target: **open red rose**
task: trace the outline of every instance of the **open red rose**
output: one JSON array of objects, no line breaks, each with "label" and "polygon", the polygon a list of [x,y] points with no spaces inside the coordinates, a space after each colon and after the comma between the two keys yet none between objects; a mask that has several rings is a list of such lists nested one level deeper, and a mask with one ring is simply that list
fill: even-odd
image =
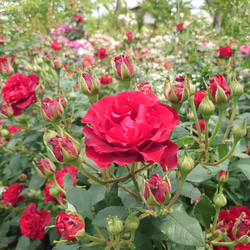
[{"label": "open red rose", "polygon": [[133,162],[146,162],[150,163],[159,162],[164,170],[174,168],[177,164],[177,158],[178,146],[168,139],[170,134],[179,123],[179,118],[176,111],[167,105],[159,102],[158,98],[154,94],[150,93],[146,94],[138,91],[131,91],[127,92],[122,92],[115,96],[109,96],[103,98],[95,104],[93,104],[87,113],[82,119],[82,123],[86,123],[91,125],[91,127],[87,126],[83,127],[83,133],[85,137],[86,151],[86,156],[96,162],[99,167],[104,169],[108,168],[111,163],[116,163],[120,165],[129,164]]},{"label": "open red rose", "polygon": [[[56,180],[60,187],[64,188],[64,177],[66,173],[69,173],[72,179],[74,187],[75,185],[76,187],[76,177],[78,169],[77,168],[73,166],[68,166],[70,167],[64,167],[60,170],[55,172],[55,176]],[[43,193],[45,195],[44,202],[46,203],[50,201],[53,201],[57,206],[59,203],[55,197],[50,194],[50,187],[54,185],[52,181],[49,181],[45,186]],[[62,202],[64,202],[65,196],[62,192],[59,192],[59,196]]]},{"label": "open red rose", "polygon": [[194,101],[195,105],[198,105],[196,106],[200,105],[201,101],[205,98],[205,93],[208,91],[206,90],[202,90],[197,92],[194,94]]},{"label": "open red rose", "polygon": [[30,74],[32,75],[25,76],[21,74],[15,74],[7,80],[5,85],[2,89],[3,99],[3,103],[9,102],[12,107],[14,111],[14,116],[18,116],[21,115],[23,109],[27,108],[27,107],[36,102],[36,94],[35,89],[38,82],[40,78],[35,74]]},{"label": "open red rose", "polygon": [[[202,133],[205,129],[205,121],[203,118],[199,123],[200,128],[201,132]],[[197,126],[195,125],[193,125],[193,128],[197,130]],[[193,134],[196,136],[197,134],[194,132]]]},{"label": "open red rose", "polygon": [[[221,210],[219,214],[218,223],[219,221],[218,227],[217,225],[216,230],[221,230],[222,232],[226,232],[227,236],[233,241],[235,240],[235,237],[233,233],[233,229],[235,226],[237,227],[236,232],[236,236],[239,240],[242,236],[247,235],[250,237],[250,210],[245,206],[236,205],[238,206],[232,208],[228,210]],[[240,243],[234,247],[234,250],[250,249],[250,243],[244,245]],[[217,246],[213,246],[215,250],[225,250],[230,249],[227,247]],[[225,240],[220,240],[223,241]]]},{"label": "open red rose", "polygon": [[45,230],[45,226],[50,222],[51,218],[50,213],[46,210],[41,210],[41,211],[36,209],[36,204],[32,203],[28,206],[28,208],[24,210],[21,217],[20,218],[20,225],[21,233],[27,237],[30,238],[34,238],[38,240],[40,240],[44,238]]},{"label": "open red rose", "polygon": [[104,85],[108,85],[106,84],[112,83],[112,76],[110,75],[105,75],[100,77],[100,82]]},{"label": "open red rose", "polygon": [[25,186],[23,185],[18,184],[20,183],[14,183],[16,184],[9,185],[7,189],[3,194],[3,203],[7,206],[13,206],[17,204],[18,202],[22,202],[26,200],[26,197],[24,196],[19,196],[19,195],[22,191]]},{"label": "open red rose", "polygon": [[219,48],[219,49],[215,51],[218,53],[219,53],[219,58],[223,58],[230,57],[235,53],[231,50],[230,46],[226,46],[226,47]]},{"label": "open red rose", "polygon": [[99,51],[94,54],[95,57],[101,59],[99,60],[103,60],[107,57],[106,50],[105,48],[101,48],[98,50]]},{"label": "open red rose", "polygon": [[83,235],[85,234],[84,223],[83,219],[76,213],[72,213],[68,214],[62,211],[57,215],[55,222],[55,226],[57,234],[63,237],[63,239],[67,240],[68,241],[77,241],[82,238]]},{"label": "open red rose", "polygon": [[58,42],[53,42],[50,46],[53,50],[58,51],[62,48],[60,48],[60,43]]}]

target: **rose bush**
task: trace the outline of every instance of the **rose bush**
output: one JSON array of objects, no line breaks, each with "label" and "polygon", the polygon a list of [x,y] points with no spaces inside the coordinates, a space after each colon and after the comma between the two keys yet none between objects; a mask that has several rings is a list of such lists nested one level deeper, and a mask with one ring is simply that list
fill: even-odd
[{"label": "rose bush", "polygon": [[129,164],[133,162],[146,162],[151,163],[156,162],[160,163],[164,171],[174,168],[177,164],[177,156],[178,146],[169,140],[170,133],[174,130],[175,126],[179,124],[179,118],[176,111],[167,105],[160,103],[157,97],[151,93],[145,94],[137,91],[121,92],[116,96],[105,97],[91,107],[87,113],[82,119],[82,123],[88,123],[91,127],[86,126],[82,129],[85,137],[86,149],[86,155],[91,159],[96,162],[99,167],[104,169],[108,168],[111,163],[115,163],[121,165]]}]

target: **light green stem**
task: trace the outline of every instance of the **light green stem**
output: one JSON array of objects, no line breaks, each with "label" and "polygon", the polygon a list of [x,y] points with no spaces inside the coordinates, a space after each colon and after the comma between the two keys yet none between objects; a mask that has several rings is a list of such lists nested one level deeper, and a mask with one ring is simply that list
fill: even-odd
[{"label": "light green stem", "polygon": [[175,195],[167,206],[166,209],[168,211],[170,210],[173,205],[179,197],[181,193],[184,186],[186,177],[188,175],[182,175],[181,178],[181,180],[179,188]]},{"label": "light green stem", "polygon": [[208,150],[208,127],[209,119],[205,119],[205,152],[209,151]]},{"label": "light green stem", "polygon": [[139,190],[139,186],[135,176],[135,169],[136,163],[134,162],[132,162],[130,172],[132,180],[136,190],[136,193],[138,193],[140,189]]},{"label": "light green stem", "polygon": [[119,81],[119,88],[121,88],[125,91],[129,91],[130,89],[130,81]]},{"label": "light green stem", "polygon": [[235,115],[237,106],[237,102],[235,100],[233,104],[233,109],[230,119],[228,126],[223,137],[222,141],[224,141],[227,137],[230,131]]},{"label": "light green stem", "polygon": [[101,245],[105,245],[106,240],[105,239],[101,239],[87,234],[85,234],[83,238],[86,240],[91,241],[97,243],[99,243]]},{"label": "light green stem", "polygon": [[66,195],[66,191],[59,185],[55,177],[55,174],[53,174],[52,179],[52,181],[57,188],[65,195]]},{"label": "light green stem", "polygon": [[219,217],[220,207],[216,207],[216,210],[213,223],[212,232],[216,231],[215,230],[218,218]]},{"label": "light green stem", "polygon": [[201,133],[201,131],[198,118],[194,102],[194,96],[191,96],[188,100],[191,106],[192,111],[194,116],[195,123],[197,127],[198,135],[198,137],[201,143],[202,140]]},{"label": "light green stem", "polygon": [[226,103],[223,103],[217,106],[219,111],[219,115],[217,123],[212,134],[212,135],[209,140],[208,144],[209,148],[211,146],[213,142],[215,137],[217,134],[222,122],[224,116],[225,106],[226,108]]},{"label": "light green stem", "polygon": [[237,245],[239,242],[235,240],[236,241],[230,242],[223,242],[211,241],[212,246],[213,245],[220,246],[226,246],[231,247],[232,245],[232,247]]}]

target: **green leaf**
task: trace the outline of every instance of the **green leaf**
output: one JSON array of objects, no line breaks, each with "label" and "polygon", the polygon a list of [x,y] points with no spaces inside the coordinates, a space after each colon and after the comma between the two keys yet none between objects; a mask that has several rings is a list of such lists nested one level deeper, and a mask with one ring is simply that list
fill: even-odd
[{"label": "green leaf", "polygon": [[24,139],[22,142],[22,144],[25,144],[23,145],[31,143],[35,141],[41,136],[43,135],[43,132],[36,132],[32,133],[29,133],[25,134]]},{"label": "green leaf", "polygon": [[30,245],[30,239],[25,236],[21,236],[18,241],[16,248],[16,250],[19,250],[28,249]]},{"label": "green leaf", "polygon": [[207,166],[207,169],[203,168],[200,164],[194,168],[189,174],[186,179],[187,181],[196,182],[194,183],[199,183],[210,179],[216,175],[216,174],[220,172],[221,169],[218,168],[213,166]]},{"label": "green leaf", "polygon": [[178,211],[173,211],[173,212],[163,216],[164,217],[158,218],[152,218],[151,221],[154,226],[164,234],[166,235],[169,240],[177,244],[187,246],[204,246],[204,242],[201,228],[197,220],[189,216],[185,213],[182,213]]},{"label": "green leaf", "polygon": [[75,244],[71,244],[61,243],[56,246],[51,249],[53,250],[75,250],[76,249],[76,245]]},{"label": "green leaf", "polygon": [[91,185],[91,186],[88,190],[89,194],[90,192],[91,200],[91,206],[92,206],[103,200],[105,195],[106,189],[107,188],[105,188],[101,185]]},{"label": "green leaf", "polygon": [[43,185],[46,180],[46,179],[41,177],[36,173],[34,174],[33,174],[30,180],[29,184],[29,188],[32,189],[38,189]]},{"label": "green leaf", "polygon": [[10,163],[7,165],[3,171],[3,173],[7,175],[8,176],[12,174],[17,170],[19,169],[20,165],[20,153],[13,153],[11,159],[10,158]]},{"label": "green leaf", "polygon": [[100,227],[106,227],[106,218],[108,218],[110,214],[112,216],[117,216],[119,219],[124,220],[128,215],[128,213],[125,207],[119,206],[110,206],[112,207],[108,207],[98,212],[95,218],[92,223],[94,225]]},{"label": "green leaf", "polygon": [[248,179],[249,181],[250,179],[250,170],[249,163],[249,159],[245,159],[243,160],[239,160],[233,163],[232,167],[237,166],[244,174]]},{"label": "green leaf", "polygon": [[106,191],[105,196],[105,202],[111,206],[115,204],[118,198],[118,187],[117,183],[113,183],[111,186],[111,189],[108,191]]},{"label": "green leaf", "polygon": [[202,195],[201,199],[196,205],[194,211],[194,213],[196,217],[200,224],[206,228],[209,228],[211,221],[211,217],[215,214],[215,210],[214,206],[213,206],[211,201],[207,196],[203,195]]},{"label": "green leaf", "polygon": [[84,218],[88,217],[88,218],[92,220],[93,218],[93,216],[91,212],[91,198],[90,193],[86,190],[81,188],[75,187],[70,187],[67,189],[66,196],[66,197],[69,203],[73,205],[78,213]]},{"label": "green leaf", "polygon": [[201,193],[199,189],[195,187],[190,183],[186,182],[184,185],[183,189],[181,193],[181,195],[186,196],[184,197],[188,197],[194,200],[195,200],[201,196]]}]

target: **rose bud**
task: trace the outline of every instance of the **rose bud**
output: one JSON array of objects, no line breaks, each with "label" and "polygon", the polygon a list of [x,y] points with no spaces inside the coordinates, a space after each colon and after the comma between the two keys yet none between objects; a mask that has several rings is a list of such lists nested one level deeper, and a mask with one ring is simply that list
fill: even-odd
[{"label": "rose bud", "polygon": [[194,95],[194,101],[195,105],[199,106],[201,102],[205,97],[205,93],[207,93],[207,90],[203,90],[196,92]]},{"label": "rose bud", "polygon": [[51,99],[47,97],[41,100],[41,115],[43,120],[50,122],[52,122],[56,121],[61,118],[64,112],[65,103],[66,103],[65,99],[61,97],[56,97],[56,99],[55,100],[51,100]]},{"label": "rose bud", "polygon": [[181,31],[185,28],[184,27],[183,23],[180,23],[176,25],[177,31]]},{"label": "rose bud", "polygon": [[112,67],[113,67],[116,79],[120,81],[129,81],[133,78],[134,74],[134,63],[131,56],[129,54],[128,56],[124,55],[120,55],[116,57],[115,57],[113,61],[112,62]]},{"label": "rose bud", "polygon": [[149,206],[157,206],[165,203],[170,199],[171,195],[170,193],[171,187],[170,183],[167,177],[167,175],[163,180],[159,174],[155,173],[149,180],[145,181],[144,188],[144,196]]},{"label": "rose bud", "polygon": [[54,58],[53,61],[52,65],[55,70],[59,70],[63,68],[63,64],[62,63],[58,58]]},{"label": "rose bud", "polygon": [[210,84],[209,88],[212,98],[211,98],[213,102],[218,103],[218,104],[228,102],[228,101],[230,97],[230,89],[227,83],[226,84],[226,80],[222,75],[218,75],[208,81],[210,81],[211,84]]},{"label": "rose bud", "polygon": [[187,152],[186,150],[185,152],[180,158],[179,156],[178,162],[178,166],[177,164],[178,169],[181,173],[181,175],[185,177],[194,167],[194,163],[193,160]]},{"label": "rose bud", "polygon": [[55,226],[57,234],[63,237],[64,240],[71,241],[77,241],[83,238],[85,234],[85,226],[83,218],[77,213],[76,212],[70,213],[68,214],[62,211],[57,215],[55,222]]},{"label": "rose bud", "polygon": [[82,74],[82,72],[83,71],[79,70],[79,76],[78,81],[79,87],[82,93],[88,96],[94,96],[98,94],[100,87],[100,83],[97,79],[97,78],[94,73],[87,72]]},{"label": "rose bud", "polygon": [[136,216],[134,216],[130,211],[130,213],[125,222],[125,226],[127,230],[133,233],[136,231],[139,226],[140,222],[140,219]]},{"label": "rose bud", "polygon": [[76,94],[73,88],[69,94],[69,98],[73,101],[75,101],[76,97]]},{"label": "rose bud", "polygon": [[123,223],[120,219],[119,220],[117,216],[109,216],[109,218],[107,218],[106,227],[109,233],[113,234],[111,235],[116,235],[120,233],[123,229]]},{"label": "rose bud", "polygon": [[217,192],[214,197],[213,201],[216,207],[220,208],[226,205],[227,204],[227,200],[225,196],[223,196],[225,195],[221,193],[217,194]]},{"label": "rose bud", "polygon": [[216,178],[218,183],[222,185],[228,180],[228,176],[226,172],[222,170],[221,170],[217,176],[217,178]]},{"label": "rose bud", "polygon": [[[52,131],[49,130],[48,132],[44,134],[44,142],[47,148],[48,152],[54,161],[61,162],[69,163],[74,161],[78,159],[78,156],[81,150],[81,146],[79,142],[67,133],[62,131],[63,136],[59,136],[56,132]],[[52,151],[51,149],[48,145],[49,143],[52,147]]]},{"label": "rose bud", "polygon": [[244,89],[240,83],[235,79],[234,79],[231,85],[232,89],[231,88],[233,99],[234,97],[235,101],[239,101],[238,100],[243,93],[244,93]]},{"label": "rose bud", "polygon": [[241,138],[245,136],[247,132],[246,127],[246,122],[244,119],[243,123],[241,123],[236,126],[232,129],[232,133],[234,141],[234,143],[237,143]]},{"label": "rose bud", "polygon": [[142,82],[144,83],[140,83],[140,92],[145,93],[153,93],[153,91],[150,84],[148,83],[150,82]]},{"label": "rose bud", "polygon": [[131,43],[133,39],[133,35],[132,32],[126,32],[124,35],[124,41],[125,39],[130,43]]},{"label": "rose bud", "polygon": [[3,102],[1,108],[1,116],[5,119],[7,119],[13,117],[14,113],[14,111],[12,107],[9,103],[10,102]]},{"label": "rose bud", "polygon": [[44,158],[46,159],[39,159],[36,167],[37,172],[40,177],[47,178],[51,176],[55,173],[56,167],[48,158]]},{"label": "rose bud", "polygon": [[230,46],[226,46],[226,47],[219,48],[219,49],[215,51],[218,53],[219,53],[219,58],[223,58],[230,57],[235,53],[232,51]]},{"label": "rose bud", "polygon": [[199,110],[205,120],[208,120],[213,113],[215,109],[215,105],[213,103],[209,98],[207,94],[206,94],[204,99],[201,102],[199,106]]},{"label": "rose bud", "polygon": [[240,216],[235,223],[234,227],[232,229],[233,236],[242,244],[246,244],[250,243],[250,219],[249,215],[248,215],[244,212],[242,212]]},{"label": "rose bud", "polygon": [[171,106],[178,112],[183,102],[189,98],[190,92],[189,83],[187,78],[182,76],[177,76],[171,81],[167,76],[165,83],[166,84],[164,90],[164,96],[171,102]]}]

